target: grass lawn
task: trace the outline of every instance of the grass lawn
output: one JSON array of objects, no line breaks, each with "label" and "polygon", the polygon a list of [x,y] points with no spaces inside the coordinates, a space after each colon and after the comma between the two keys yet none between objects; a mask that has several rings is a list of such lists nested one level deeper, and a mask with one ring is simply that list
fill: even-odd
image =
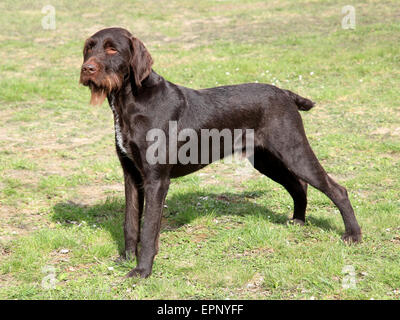
[{"label": "grass lawn", "polygon": [[[41,23],[45,1],[2,0],[0,4],[0,216],[0,299],[384,299],[400,299],[400,7],[397,0],[356,1],[356,30],[342,30],[342,7],[351,3],[339,0],[263,1],[240,0],[98,1],[50,1],[56,10],[56,30],[44,30]],[[155,61],[154,69],[168,80],[188,87],[201,88],[255,81],[269,83],[294,91],[317,102],[317,107],[302,114],[307,134],[314,151],[329,174],[347,188],[364,236],[362,244],[348,246],[340,240],[345,229],[339,212],[326,196],[313,188],[309,189],[308,221],[304,227],[286,225],[294,207],[290,196],[281,186],[260,175],[246,162],[232,164],[218,162],[196,173],[173,181],[167,198],[162,225],[160,250],[149,279],[124,279],[124,275],[135,265],[131,262],[121,262],[118,258],[123,249],[123,219],[124,201],[122,172],[115,151],[112,113],[106,104],[96,108],[88,106],[89,90],[78,85],[84,40],[97,30],[110,26],[123,26],[144,41]],[[347,289],[350,277],[355,278],[355,285]]]}]

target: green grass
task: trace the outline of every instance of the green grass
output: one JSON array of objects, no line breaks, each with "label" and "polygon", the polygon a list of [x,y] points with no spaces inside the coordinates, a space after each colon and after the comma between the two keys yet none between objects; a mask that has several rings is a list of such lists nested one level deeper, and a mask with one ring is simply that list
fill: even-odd
[{"label": "green grass", "polygon": [[[0,299],[372,299],[399,299],[400,281],[400,100],[399,7],[396,1],[366,1],[356,4],[356,30],[341,29],[341,9],[348,1],[210,1],[98,1],[94,9],[85,2],[52,1],[56,11],[57,30],[43,30],[41,8],[46,2],[1,1],[0,32],[0,122]],[[162,224],[160,251],[155,261],[153,275],[147,279],[123,279],[134,264],[117,259],[124,248],[122,227],[124,206],[122,174],[115,152],[112,115],[108,107],[88,107],[89,92],[78,84],[83,41],[100,28],[115,25],[126,27],[145,42],[155,61],[154,69],[170,81],[195,88],[255,81],[270,83],[295,91],[318,102],[314,110],[302,114],[309,142],[326,170],[348,190],[364,235],[362,244],[348,246],[340,240],[344,227],[338,210],[324,195],[310,187],[307,225],[303,227],[286,225],[294,207],[290,196],[278,185],[257,173],[246,164],[215,163],[200,172],[172,181]],[[347,275],[342,270],[347,264],[355,268],[356,288],[346,289],[341,284]],[[42,269],[50,266],[55,268],[56,286],[50,290],[41,286],[49,272]]]}]

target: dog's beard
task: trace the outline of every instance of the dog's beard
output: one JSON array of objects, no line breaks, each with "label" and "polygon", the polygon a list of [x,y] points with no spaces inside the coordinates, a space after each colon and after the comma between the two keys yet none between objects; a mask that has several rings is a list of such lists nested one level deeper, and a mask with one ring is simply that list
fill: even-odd
[{"label": "dog's beard", "polygon": [[100,106],[104,101],[107,96],[107,93],[105,88],[101,88],[90,82],[89,87],[91,91],[91,95],[90,104],[94,106]]},{"label": "dog's beard", "polygon": [[108,74],[100,81],[91,80],[83,84],[89,86],[91,91],[91,95],[90,104],[94,106],[98,106],[102,104],[106,98],[108,94],[115,90],[119,90],[121,86],[121,81],[116,74],[112,73],[113,74]]}]

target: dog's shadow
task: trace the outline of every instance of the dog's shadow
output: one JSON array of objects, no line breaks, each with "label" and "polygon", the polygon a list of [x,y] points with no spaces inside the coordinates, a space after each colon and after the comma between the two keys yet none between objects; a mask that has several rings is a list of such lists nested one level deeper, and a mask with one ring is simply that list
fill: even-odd
[{"label": "dog's shadow", "polygon": [[[282,225],[287,224],[289,214],[275,213],[271,211],[263,205],[257,204],[255,200],[260,197],[267,197],[267,191],[248,191],[237,193],[207,193],[199,191],[195,192],[177,193],[173,194],[167,198],[165,207],[163,213],[163,220],[161,232],[166,232],[177,229],[184,225],[188,224],[194,219],[204,216],[213,215],[219,217],[233,215],[243,216],[253,215],[263,217],[270,222]],[[67,227],[74,225],[85,225],[92,228],[101,228],[109,232],[118,247],[119,253],[122,254],[124,250],[124,236],[123,232],[124,210],[125,206],[124,199],[120,198],[109,198],[102,203],[94,205],[85,205],[70,201],[57,203],[54,208],[53,220]],[[339,232],[326,218],[308,216],[307,221],[313,225],[325,230],[332,230]]]}]

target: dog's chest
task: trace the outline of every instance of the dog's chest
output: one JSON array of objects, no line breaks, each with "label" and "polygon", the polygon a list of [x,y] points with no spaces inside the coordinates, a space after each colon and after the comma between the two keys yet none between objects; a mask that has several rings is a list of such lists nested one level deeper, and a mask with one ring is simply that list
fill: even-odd
[{"label": "dog's chest", "polygon": [[114,105],[113,98],[110,104],[114,117],[114,122],[115,132],[116,142],[121,152],[125,154],[126,155],[128,154],[127,150],[125,147],[124,138],[121,129],[121,121],[117,112]]}]

